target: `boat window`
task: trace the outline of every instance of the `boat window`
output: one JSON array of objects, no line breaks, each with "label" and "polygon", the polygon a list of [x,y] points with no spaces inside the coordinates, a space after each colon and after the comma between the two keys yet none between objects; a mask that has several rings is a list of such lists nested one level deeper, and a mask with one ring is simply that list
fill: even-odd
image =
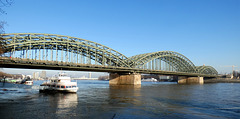
[{"label": "boat window", "polygon": [[64,88],[64,86],[61,86],[61,88]]},{"label": "boat window", "polygon": [[58,86],[57,84],[57,88],[60,88],[59,84]]},{"label": "boat window", "polygon": [[72,88],[76,88],[76,86],[72,86]]},{"label": "boat window", "polygon": [[52,85],[52,87],[55,87],[55,85]]}]

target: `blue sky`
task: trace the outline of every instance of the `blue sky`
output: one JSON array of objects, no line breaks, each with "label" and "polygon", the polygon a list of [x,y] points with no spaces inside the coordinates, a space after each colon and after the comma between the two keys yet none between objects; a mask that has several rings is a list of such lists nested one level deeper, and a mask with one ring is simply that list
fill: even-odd
[{"label": "blue sky", "polygon": [[0,15],[0,19],[5,21],[9,24],[5,28],[5,33],[45,33],[65,35],[86,39],[105,45],[116,50],[129,57],[135,55],[145,53],[168,50],[178,52],[186,56],[196,65],[210,65],[217,69],[219,73],[230,72],[232,68],[227,66],[234,65],[239,67],[234,68],[240,71],[240,0],[67,0],[15,0],[12,6],[3,8],[7,13],[7,15]]}]

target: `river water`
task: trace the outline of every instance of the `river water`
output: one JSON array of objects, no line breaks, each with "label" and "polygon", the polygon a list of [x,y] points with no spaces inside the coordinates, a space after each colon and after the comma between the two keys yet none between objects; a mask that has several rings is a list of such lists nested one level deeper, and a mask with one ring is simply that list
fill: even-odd
[{"label": "river water", "polygon": [[42,81],[35,81],[33,86],[29,86],[18,84],[0,83],[0,119],[13,119],[17,118],[24,119],[32,118],[63,119],[79,119],[83,118],[100,119],[116,119],[129,118],[146,119],[169,118],[224,118],[222,119],[231,118],[240,118],[240,83],[218,83],[199,85],[179,85],[175,83],[163,82],[142,82],[142,86],[109,86],[108,81],[78,80],[79,91],[75,94],[64,94],[60,93],[52,94],[45,94],[37,92]]}]

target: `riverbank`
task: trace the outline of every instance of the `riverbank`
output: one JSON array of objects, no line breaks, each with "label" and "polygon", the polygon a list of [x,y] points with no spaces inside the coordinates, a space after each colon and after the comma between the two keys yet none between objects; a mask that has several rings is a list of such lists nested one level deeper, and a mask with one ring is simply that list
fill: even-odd
[{"label": "riverbank", "polygon": [[240,79],[232,79],[226,78],[223,78],[219,79],[214,79],[204,80],[204,83],[240,83]]}]

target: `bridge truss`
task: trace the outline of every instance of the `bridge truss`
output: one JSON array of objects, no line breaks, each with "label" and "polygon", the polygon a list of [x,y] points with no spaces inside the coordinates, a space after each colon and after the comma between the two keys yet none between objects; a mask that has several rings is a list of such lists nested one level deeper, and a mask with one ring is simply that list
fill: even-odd
[{"label": "bridge truss", "polygon": [[73,67],[70,69],[79,70],[101,71],[114,72],[137,72],[144,73],[175,74],[180,75],[179,74],[209,75],[213,76],[218,74],[214,68],[210,66],[195,66],[188,58],[181,54],[176,52],[170,51],[163,51],[151,53],[142,54],[130,57],[126,57],[126,56],[110,48],[105,46],[98,43],[87,40],[74,37],[59,35],[50,34],[30,33],[14,33],[10,34],[2,34],[1,37],[2,38],[1,43],[5,53],[1,55],[1,65],[5,67],[6,64],[12,64],[13,67],[19,65],[19,67],[30,66],[35,67],[40,66],[37,68],[46,67],[52,67],[53,69],[58,66],[61,67],[66,67],[65,69],[69,69],[67,67]]}]

